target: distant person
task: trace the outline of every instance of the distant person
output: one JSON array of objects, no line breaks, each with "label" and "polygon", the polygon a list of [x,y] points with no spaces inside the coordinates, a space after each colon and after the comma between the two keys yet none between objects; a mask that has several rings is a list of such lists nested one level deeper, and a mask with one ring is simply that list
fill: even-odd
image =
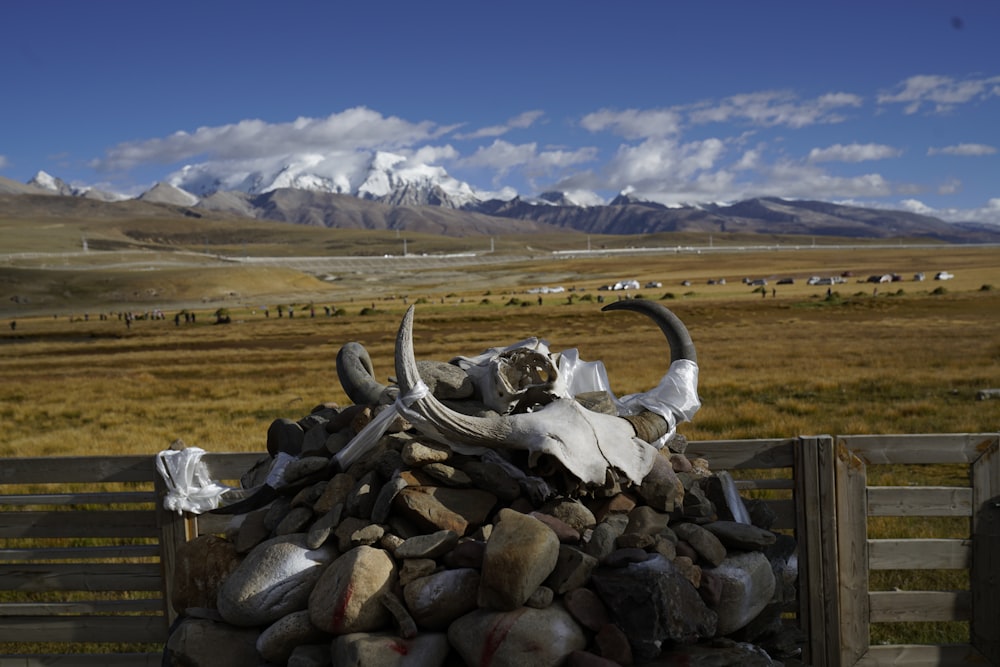
[{"label": "distant person", "polygon": [[15,331],[17,325],[16,320],[11,320],[10,325],[10,327],[11,331]]}]

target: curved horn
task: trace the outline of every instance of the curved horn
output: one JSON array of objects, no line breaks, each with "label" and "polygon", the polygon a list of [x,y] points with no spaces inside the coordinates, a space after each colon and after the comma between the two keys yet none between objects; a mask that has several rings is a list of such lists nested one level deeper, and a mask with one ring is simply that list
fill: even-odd
[{"label": "curved horn", "polygon": [[373,367],[369,354],[362,344],[357,342],[349,342],[341,347],[336,359],[336,366],[339,380],[347,396],[356,404],[378,404],[383,393],[387,387],[375,380]]},{"label": "curved horn", "polygon": [[[693,342],[685,325],[674,313],[661,304],[644,299],[628,299],[614,302],[603,307],[601,311],[620,310],[628,310],[644,314],[654,321],[667,338],[671,353],[671,363],[683,359],[697,363],[697,353]],[[648,442],[655,442],[670,432],[671,427],[667,420],[660,415],[647,410],[634,415],[623,416],[632,424],[638,437]]]},{"label": "curved horn", "polygon": [[696,349],[687,329],[681,320],[671,311],[661,304],[645,299],[627,299],[610,303],[602,308],[602,312],[614,310],[628,310],[646,315],[656,323],[667,338],[671,352],[671,361],[686,359],[696,363],[697,359]]},{"label": "curved horn", "polygon": [[[512,430],[508,420],[502,416],[490,417],[478,417],[465,415],[449,409],[437,400],[431,393],[428,393],[408,406],[412,410],[436,426],[447,430],[449,436],[465,444],[494,447],[508,443]],[[413,350],[412,332],[414,308],[412,304],[405,313],[398,332],[395,349],[395,367],[400,396],[404,397],[411,394],[412,390],[421,380]]]}]

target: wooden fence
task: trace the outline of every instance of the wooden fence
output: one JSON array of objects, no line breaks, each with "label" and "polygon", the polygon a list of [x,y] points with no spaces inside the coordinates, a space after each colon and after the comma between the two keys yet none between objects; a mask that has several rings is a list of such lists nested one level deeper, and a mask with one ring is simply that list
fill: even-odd
[{"label": "wooden fence", "polygon": [[[858,436],[690,442],[687,455],[706,457],[714,471],[728,470],[747,496],[760,497],[776,514],[775,529],[795,535],[799,550],[799,596],[786,615],[805,634],[804,662],[819,666],[1000,664],[1000,436],[996,434]],[[47,665],[159,666],[161,649],[174,616],[168,584],[178,546],[197,535],[220,531],[223,517],[180,515],[162,510],[163,487],[151,456],[17,458],[0,460],[0,667],[31,667]],[[968,622],[968,642],[949,645],[872,645],[872,627],[885,622],[941,622]],[[927,569],[967,571],[966,589],[942,591],[869,590],[874,571]],[[969,527],[962,535],[869,539],[869,521],[889,516],[961,517]],[[868,484],[880,466],[943,465],[965,467],[967,482],[953,486],[880,486]],[[215,480],[234,481],[258,459],[260,454],[209,454],[204,458]],[[893,468],[892,479],[908,479]]]}]

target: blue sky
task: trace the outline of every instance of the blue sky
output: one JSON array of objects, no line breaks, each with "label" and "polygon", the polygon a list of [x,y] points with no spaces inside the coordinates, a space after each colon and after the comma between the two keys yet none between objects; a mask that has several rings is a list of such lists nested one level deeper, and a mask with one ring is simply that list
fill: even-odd
[{"label": "blue sky", "polygon": [[136,194],[188,165],[222,176],[280,164],[306,153],[329,164],[359,164],[379,150],[440,167],[480,191],[530,196],[553,188],[608,200],[623,190],[668,204],[727,201],[762,195],[826,200],[906,209],[954,220],[1000,221],[1000,1],[941,2],[883,0],[860,2],[570,2],[538,0],[346,3],[327,0],[171,2],[53,0],[45,3],[6,3],[0,30],[0,56],[5,72],[0,90],[0,175],[24,182],[41,169],[75,185]]}]

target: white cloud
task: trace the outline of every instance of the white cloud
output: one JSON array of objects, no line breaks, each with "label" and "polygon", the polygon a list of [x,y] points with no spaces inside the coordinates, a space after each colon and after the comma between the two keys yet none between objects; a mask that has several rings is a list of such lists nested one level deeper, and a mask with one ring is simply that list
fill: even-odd
[{"label": "white cloud", "polygon": [[514,129],[524,129],[530,127],[540,118],[545,114],[540,110],[533,110],[524,112],[510,119],[504,124],[485,127],[468,133],[459,133],[455,134],[455,139],[474,139],[490,137],[498,137],[503,135]]},{"label": "white cloud", "polygon": [[390,116],[386,117],[365,107],[357,107],[323,118],[299,118],[289,123],[269,123],[259,120],[244,120],[234,124],[199,128],[192,133],[179,131],[167,137],[119,144],[107,151],[106,157],[93,161],[92,166],[100,170],[127,170],[145,164],[169,164],[203,157],[212,160],[251,160],[303,152],[335,153],[362,150],[393,150],[433,139],[454,129],[426,121],[414,123]]},{"label": "white cloud", "polygon": [[927,154],[929,156],[937,155],[968,156],[978,156],[993,155],[997,153],[997,148],[986,144],[966,143],[942,147],[932,147],[928,149]]},{"label": "white cloud", "polygon": [[822,162],[848,162],[852,163],[898,157],[902,154],[901,150],[882,144],[863,144],[854,143],[850,144],[837,144],[824,148],[813,148],[808,155],[808,161],[813,163]]},{"label": "white cloud", "polygon": [[900,207],[904,210],[914,213],[925,215],[934,215],[935,210],[917,199],[907,199],[899,202]]},{"label": "white cloud", "polygon": [[847,93],[829,93],[810,100],[801,100],[793,93],[786,91],[763,91],[754,93],[731,96],[718,102],[705,102],[691,108],[689,115],[690,121],[697,124],[742,121],[763,127],[780,126],[799,128],[811,125],[843,122],[847,118],[839,112],[845,108],[856,108],[862,105],[862,97]]},{"label": "white cloud", "polygon": [[680,130],[681,116],[677,111],[670,109],[653,109],[649,110],[629,109],[619,111],[608,109],[604,109],[586,115],[580,120],[580,125],[591,132],[608,131],[628,139],[639,139],[651,137],[665,137],[677,134]]},{"label": "white cloud", "polygon": [[936,217],[949,222],[973,222],[1000,225],[1000,198],[991,198],[983,206],[971,209],[949,208],[934,209],[916,200],[905,200],[899,204],[908,210]]},{"label": "white cloud", "polygon": [[985,99],[1000,95],[1000,76],[960,80],[949,76],[933,75],[917,75],[908,78],[895,86],[891,91],[884,91],[877,96],[877,101],[880,105],[895,104],[903,104],[904,114],[913,115],[928,105],[934,113],[944,113],[950,111],[957,105]]},{"label": "white cloud", "polygon": [[485,167],[496,171],[499,175],[503,175],[516,168],[524,169],[529,174],[540,175],[597,159],[596,149],[587,146],[573,151],[557,150],[539,150],[536,143],[515,144],[498,139],[488,146],[480,147],[471,155],[459,161],[462,167]]}]

